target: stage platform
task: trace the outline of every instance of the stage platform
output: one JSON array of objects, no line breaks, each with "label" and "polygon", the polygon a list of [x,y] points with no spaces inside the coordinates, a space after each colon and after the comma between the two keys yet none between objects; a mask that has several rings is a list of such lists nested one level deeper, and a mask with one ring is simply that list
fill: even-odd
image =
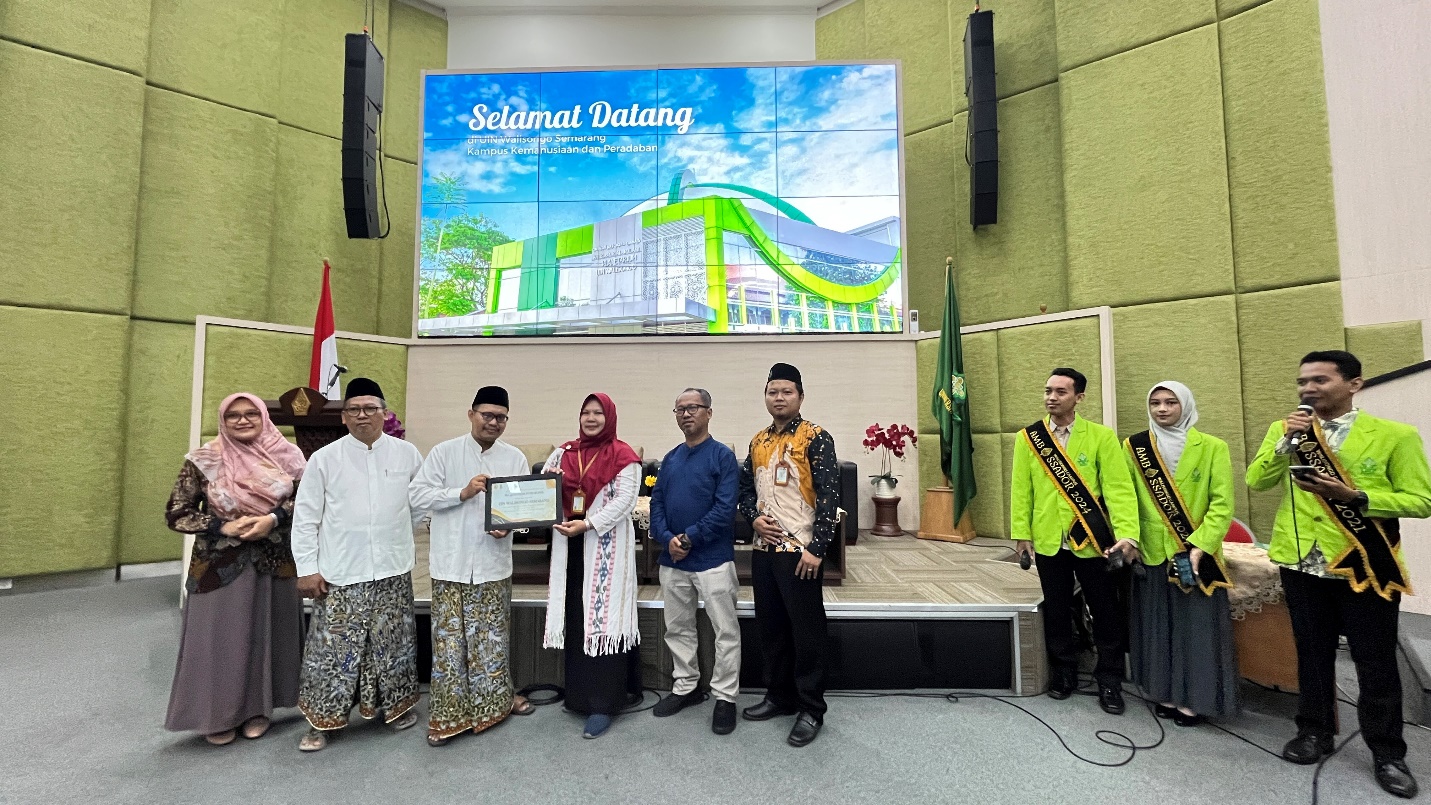
[{"label": "stage platform", "polygon": [[[1021,692],[1041,689],[1047,677],[1039,608],[1042,598],[1036,571],[1022,571],[1011,559],[1011,542],[981,539],[969,544],[943,543],[904,537],[878,537],[864,533],[856,545],[846,546],[843,584],[823,588],[831,632],[831,689],[883,689],[948,688]],[[540,648],[547,593],[545,584],[514,584],[512,666],[518,684],[561,684],[561,652]],[[671,661],[664,645],[663,605],[658,584],[640,586],[638,597],[645,685],[662,690],[670,687]],[[752,590],[742,586],[738,606],[742,627],[742,687],[761,687],[761,666]],[[414,580],[424,672],[431,582],[427,575],[427,535],[420,534]],[[514,545],[520,567],[545,558],[546,545]],[[701,613],[701,664],[708,675],[711,656],[711,626]],[[748,554],[748,545],[736,549]]]}]

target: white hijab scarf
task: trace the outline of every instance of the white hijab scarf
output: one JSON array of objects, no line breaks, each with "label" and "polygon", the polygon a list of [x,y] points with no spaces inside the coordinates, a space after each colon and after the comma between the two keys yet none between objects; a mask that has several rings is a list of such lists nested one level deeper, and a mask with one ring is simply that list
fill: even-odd
[{"label": "white hijab scarf", "polygon": [[1175,473],[1187,440],[1187,432],[1198,420],[1196,404],[1191,390],[1185,385],[1176,381],[1163,381],[1156,384],[1147,395],[1149,402],[1153,392],[1162,389],[1173,393],[1181,404],[1181,416],[1177,423],[1171,427],[1165,427],[1157,423],[1149,411],[1149,419],[1150,429],[1155,436],[1157,449],[1166,464],[1170,475]]}]

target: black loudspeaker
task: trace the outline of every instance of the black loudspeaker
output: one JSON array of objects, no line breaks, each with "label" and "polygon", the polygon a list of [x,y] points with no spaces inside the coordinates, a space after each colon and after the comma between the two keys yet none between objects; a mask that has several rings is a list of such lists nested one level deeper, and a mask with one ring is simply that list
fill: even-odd
[{"label": "black loudspeaker", "polygon": [[970,222],[973,227],[997,223],[999,157],[998,152],[997,99],[996,87],[993,20],[993,11],[976,11],[969,16],[964,37],[965,92],[968,103],[968,131],[966,143],[966,159],[970,167]]},{"label": "black loudspeaker", "polygon": [[345,42],[345,63],[341,155],[341,173],[348,238],[377,238],[381,236],[378,208],[379,202],[377,182],[378,162],[378,128],[383,106],[384,60],[369,35],[363,34],[347,34]]}]

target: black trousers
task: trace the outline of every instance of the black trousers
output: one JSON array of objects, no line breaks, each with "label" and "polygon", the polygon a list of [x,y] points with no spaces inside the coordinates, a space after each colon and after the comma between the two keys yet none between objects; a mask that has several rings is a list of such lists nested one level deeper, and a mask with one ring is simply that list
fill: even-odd
[{"label": "black trousers", "polygon": [[1079,663],[1079,646],[1075,638],[1073,621],[1082,614],[1075,610],[1074,583],[1078,582],[1092,618],[1093,635],[1098,654],[1094,675],[1100,684],[1119,686],[1124,676],[1126,644],[1126,604],[1121,602],[1118,590],[1120,573],[1109,572],[1105,558],[1080,558],[1065,548],[1053,556],[1035,555],[1044,599],[1043,626],[1047,653],[1053,674],[1076,674]]},{"label": "black trousers", "polygon": [[821,724],[827,708],[824,696],[828,662],[828,636],[822,589],[823,565],[814,579],[800,579],[794,573],[801,555],[797,553],[754,550],[752,554],[752,581],[757,621],[760,633],[768,700],[778,706],[810,714]]},{"label": "black trousers", "polygon": [[1296,721],[1300,730],[1330,737],[1335,731],[1336,686],[1335,665],[1340,633],[1346,635],[1359,682],[1358,721],[1365,741],[1378,761],[1405,758],[1407,748],[1403,736],[1403,703],[1397,656],[1400,593],[1389,602],[1370,590],[1356,593],[1344,577],[1323,578],[1284,568],[1280,572],[1297,648],[1299,691],[1299,710]]}]

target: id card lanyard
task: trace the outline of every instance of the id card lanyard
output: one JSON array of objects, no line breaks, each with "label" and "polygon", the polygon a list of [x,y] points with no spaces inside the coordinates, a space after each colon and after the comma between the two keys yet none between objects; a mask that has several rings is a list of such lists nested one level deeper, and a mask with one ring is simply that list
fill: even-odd
[{"label": "id card lanyard", "polygon": [[579,473],[578,482],[579,487],[573,495],[572,510],[572,515],[584,515],[586,502],[584,491],[580,488],[580,484],[584,478],[585,475],[596,459],[595,454],[591,460],[583,463],[581,451],[577,449],[577,456]]},{"label": "id card lanyard", "polygon": [[787,460],[791,453],[791,447],[787,444],[784,449],[784,454],[774,469],[774,486],[785,487],[789,485],[792,466]]}]

